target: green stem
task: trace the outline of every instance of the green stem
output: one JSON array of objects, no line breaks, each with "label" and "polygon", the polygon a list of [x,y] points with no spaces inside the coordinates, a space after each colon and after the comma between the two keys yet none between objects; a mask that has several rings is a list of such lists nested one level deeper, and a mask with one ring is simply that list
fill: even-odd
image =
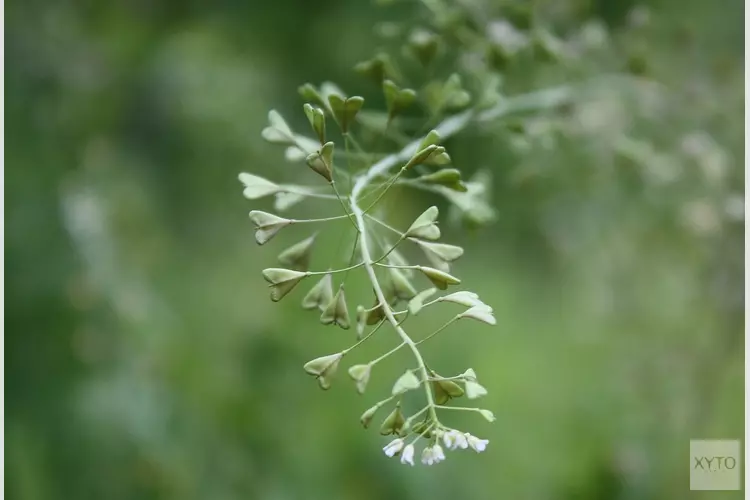
[{"label": "green stem", "polygon": [[436,335],[442,331],[453,323],[459,319],[458,316],[453,318],[447,322],[442,326],[432,333],[426,337],[415,343],[418,345],[428,340]]},{"label": "green stem", "polygon": [[364,261],[359,263],[345,268],[335,270],[319,271],[307,271],[306,274],[307,276],[320,275],[339,273],[343,272],[347,272],[353,269],[364,266]]}]

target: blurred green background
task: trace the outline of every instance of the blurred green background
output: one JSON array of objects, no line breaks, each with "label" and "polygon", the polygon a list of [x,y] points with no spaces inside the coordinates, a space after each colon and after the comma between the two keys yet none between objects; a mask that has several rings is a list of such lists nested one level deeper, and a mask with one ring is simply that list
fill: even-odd
[{"label": "blurred green background", "polygon": [[[499,326],[459,325],[425,348],[431,364],[450,374],[472,366],[491,393],[479,402],[498,416],[492,425],[471,414],[450,422],[491,442],[485,454],[453,453],[438,467],[405,467],[381,454],[385,439],[359,426],[358,415],[386,391],[408,356],[386,362],[365,396],[358,396],[343,372],[325,394],[300,370],[304,361],[349,345],[353,334],[319,325],[316,317],[295,307],[302,291],[272,305],[259,270],[275,265],[275,253],[303,235],[295,231],[257,248],[247,211],[271,208],[271,202],[244,200],[236,174],[247,170],[284,183],[296,181],[300,166],[284,162],[281,151],[259,138],[269,109],[278,108],[298,130],[305,126],[297,85],[329,80],[377,102],[378,89],[350,70],[383,42],[374,29],[379,21],[400,21],[407,27],[425,25],[425,12],[409,2],[383,8],[368,2],[286,0],[197,2],[135,0],[58,2],[17,0],[6,3],[6,215],[5,222],[6,318],[6,494],[9,499],[351,499],[412,498],[625,499],[716,498],[711,492],[689,492],[688,444],[690,438],[743,438],[743,2],[736,0],[538,2],[541,15],[567,38],[585,40],[595,48],[571,65],[545,63],[507,68],[502,91],[509,95],[618,72],[658,83],[631,99],[609,86],[567,112],[532,115],[523,133],[502,123],[458,135],[447,144],[457,165],[469,172],[491,171],[496,223],[474,230],[446,225],[445,241],[463,244],[467,255],[453,268],[467,286],[494,307]],[[390,199],[401,228],[430,203],[448,209],[443,199],[420,193]],[[358,356],[363,360],[394,345],[387,329]],[[291,213],[335,213],[335,207],[315,204],[296,207]],[[322,253],[339,252],[339,225]],[[491,16],[502,17],[502,2],[481,3]],[[427,330],[440,319],[414,319]]]}]

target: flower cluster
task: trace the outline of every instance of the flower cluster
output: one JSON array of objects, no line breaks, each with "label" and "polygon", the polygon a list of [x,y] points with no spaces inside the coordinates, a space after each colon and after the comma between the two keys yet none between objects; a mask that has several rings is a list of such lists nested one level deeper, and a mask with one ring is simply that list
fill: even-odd
[{"label": "flower cluster", "polygon": [[[438,443],[442,441],[446,449],[453,451],[453,450],[470,448],[478,453],[485,450],[490,440],[478,438],[469,433],[463,433],[454,429],[445,429],[434,433],[434,436],[428,445],[422,450],[421,460],[423,464],[428,465],[436,464],[446,459],[442,446]],[[385,455],[389,457],[400,455],[400,460],[402,464],[414,465],[415,443],[421,437],[417,437],[412,443],[406,444],[404,438],[399,437],[393,440],[383,448]]]}]

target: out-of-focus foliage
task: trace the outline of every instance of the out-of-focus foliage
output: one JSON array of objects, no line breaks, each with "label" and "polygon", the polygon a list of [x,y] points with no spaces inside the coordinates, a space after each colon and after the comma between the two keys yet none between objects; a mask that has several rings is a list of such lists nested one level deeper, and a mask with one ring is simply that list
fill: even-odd
[{"label": "out-of-focus foliage", "polygon": [[[387,48],[395,20],[410,28],[425,24],[425,7],[405,0],[381,7],[364,2],[158,2],[122,1],[86,3],[12,2],[6,5],[6,494],[13,499],[466,498],[684,498],[688,493],[687,445],[690,438],[741,438],[743,425],[743,94],[741,1],[538,1],[535,9],[569,50],[586,49],[586,56],[551,63],[522,57],[501,68],[504,95],[625,73],[639,78],[638,86],[602,85],[582,103],[536,117],[522,125],[504,120],[450,139],[453,160],[491,173],[491,193],[498,215],[494,225],[471,232],[457,227],[444,231],[472,257],[456,264],[465,283],[495,307],[496,329],[469,325],[446,336],[430,357],[449,369],[459,353],[493,390],[483,402],[498,419],[476,433],[491,440],[483,456],[461,455],[433,468],[408,468],[383,457],[374,431],[358,428],[360,398],[347,383],[322,394],[300,369],[306,360],[341,347],[341,332],[310,325],[307,313],[269,302],[259,271],[264,266],[246,213],[253,207],[238,194],[237,172],[247,170],[288,183],[298,175],[260,137],[268,108],[276,107],[299,128],[307,124],[295,91],[300,83],[330,80],[374,100],[381,90],[351,70],[379,45]],[[464,0],[479,19],[523,23],[512,2]],[[441,200],[422,194],[397,201],[407,224],[411,213]],[[329,252],[349,251],[333,237]],[[291,245],[296,234],[276,237]]]}]

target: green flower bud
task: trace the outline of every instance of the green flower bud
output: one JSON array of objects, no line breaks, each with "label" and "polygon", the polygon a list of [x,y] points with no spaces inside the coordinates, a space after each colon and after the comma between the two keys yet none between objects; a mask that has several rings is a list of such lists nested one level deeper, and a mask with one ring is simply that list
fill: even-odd
[{"label": "green flower bud", "polygon": [[314,234],[306,239],[291,246],[279,254],[278,259],[281,264],[296,270],[307,271],[309,267],[312,250],[315,241],[316,235]]},{"label": "green flower bud", "polygon": [[428,277],[437,288],[444,290],[450,285],[460,284],[460,280],[457,278],[445,272],[432,268],[424,266],[418,266],[418,269]]},{"label": "green flower bud", "polygon": [[397,405],[394,409],[385,419],[382,423],[380,429],[380,434],[383,435],[398,434],[401,430],[405,422],[404,416],[400,409],[400,405]]},{"label": "green flower bud", "polygon": [[364,394],[370,376],[371,368],[371,364],[361,364],[357,365],[354,365],[349,368],[348,372],[351,378],[355,381],[357,390],[360,394]]},{"label": "green flower bud", "polygon": [[332,282],[332,276],[329,274],[325,274],[316,285],[312,287],[308,293],[304,298],[302,302],[302,306],[304,309],[311,310],[317,308],[322,312],[331,301],[333,297]]},{"label": "green flower bud", "polygon": [[273,237],[280,230],[288,225],[292,224],[293,221],[268,213],[261,211],[254,210],[249,213],[249,217],[256,227],[255,237],[256,241],[259,245],[263,245]]},{"label": "green flower bud", "polygon": [[280,300],[294,288],[307,274],[303,272],[280,268],[270,268],[262,271],[264,279],[270,284],[272,301],[276,302]]},{"label": "green flower bud", "polygon": [[240,173],[238,177],[245,187],[243,191],[244,196],[249,199],[258,199],[273,194],[275,194],[281,190],[280,186],[261,177],[247,173]]},{"label": "green flower bud", "polygon": [[405,234],[407,236],[433,240],[440,238],[440,231],[436,223],[439,212],[437,206],[432,206],[421,214],[407,230]]},{"label": "green flower bud", "polygon": [[409,370],[399,377],[395,383],[392,390],[392,394],[395,395],[402,394],[410,390],[416,389],[420,386],[420,382],[413,372]]},{"label": "green flower bud", "polygon": [[323,311],[320,318],[321,323],[326,325],[335,324],[344,329],[350,329],[350,320],[346,303],[344,289],[344,285],[342,284],[331,301]]}]

